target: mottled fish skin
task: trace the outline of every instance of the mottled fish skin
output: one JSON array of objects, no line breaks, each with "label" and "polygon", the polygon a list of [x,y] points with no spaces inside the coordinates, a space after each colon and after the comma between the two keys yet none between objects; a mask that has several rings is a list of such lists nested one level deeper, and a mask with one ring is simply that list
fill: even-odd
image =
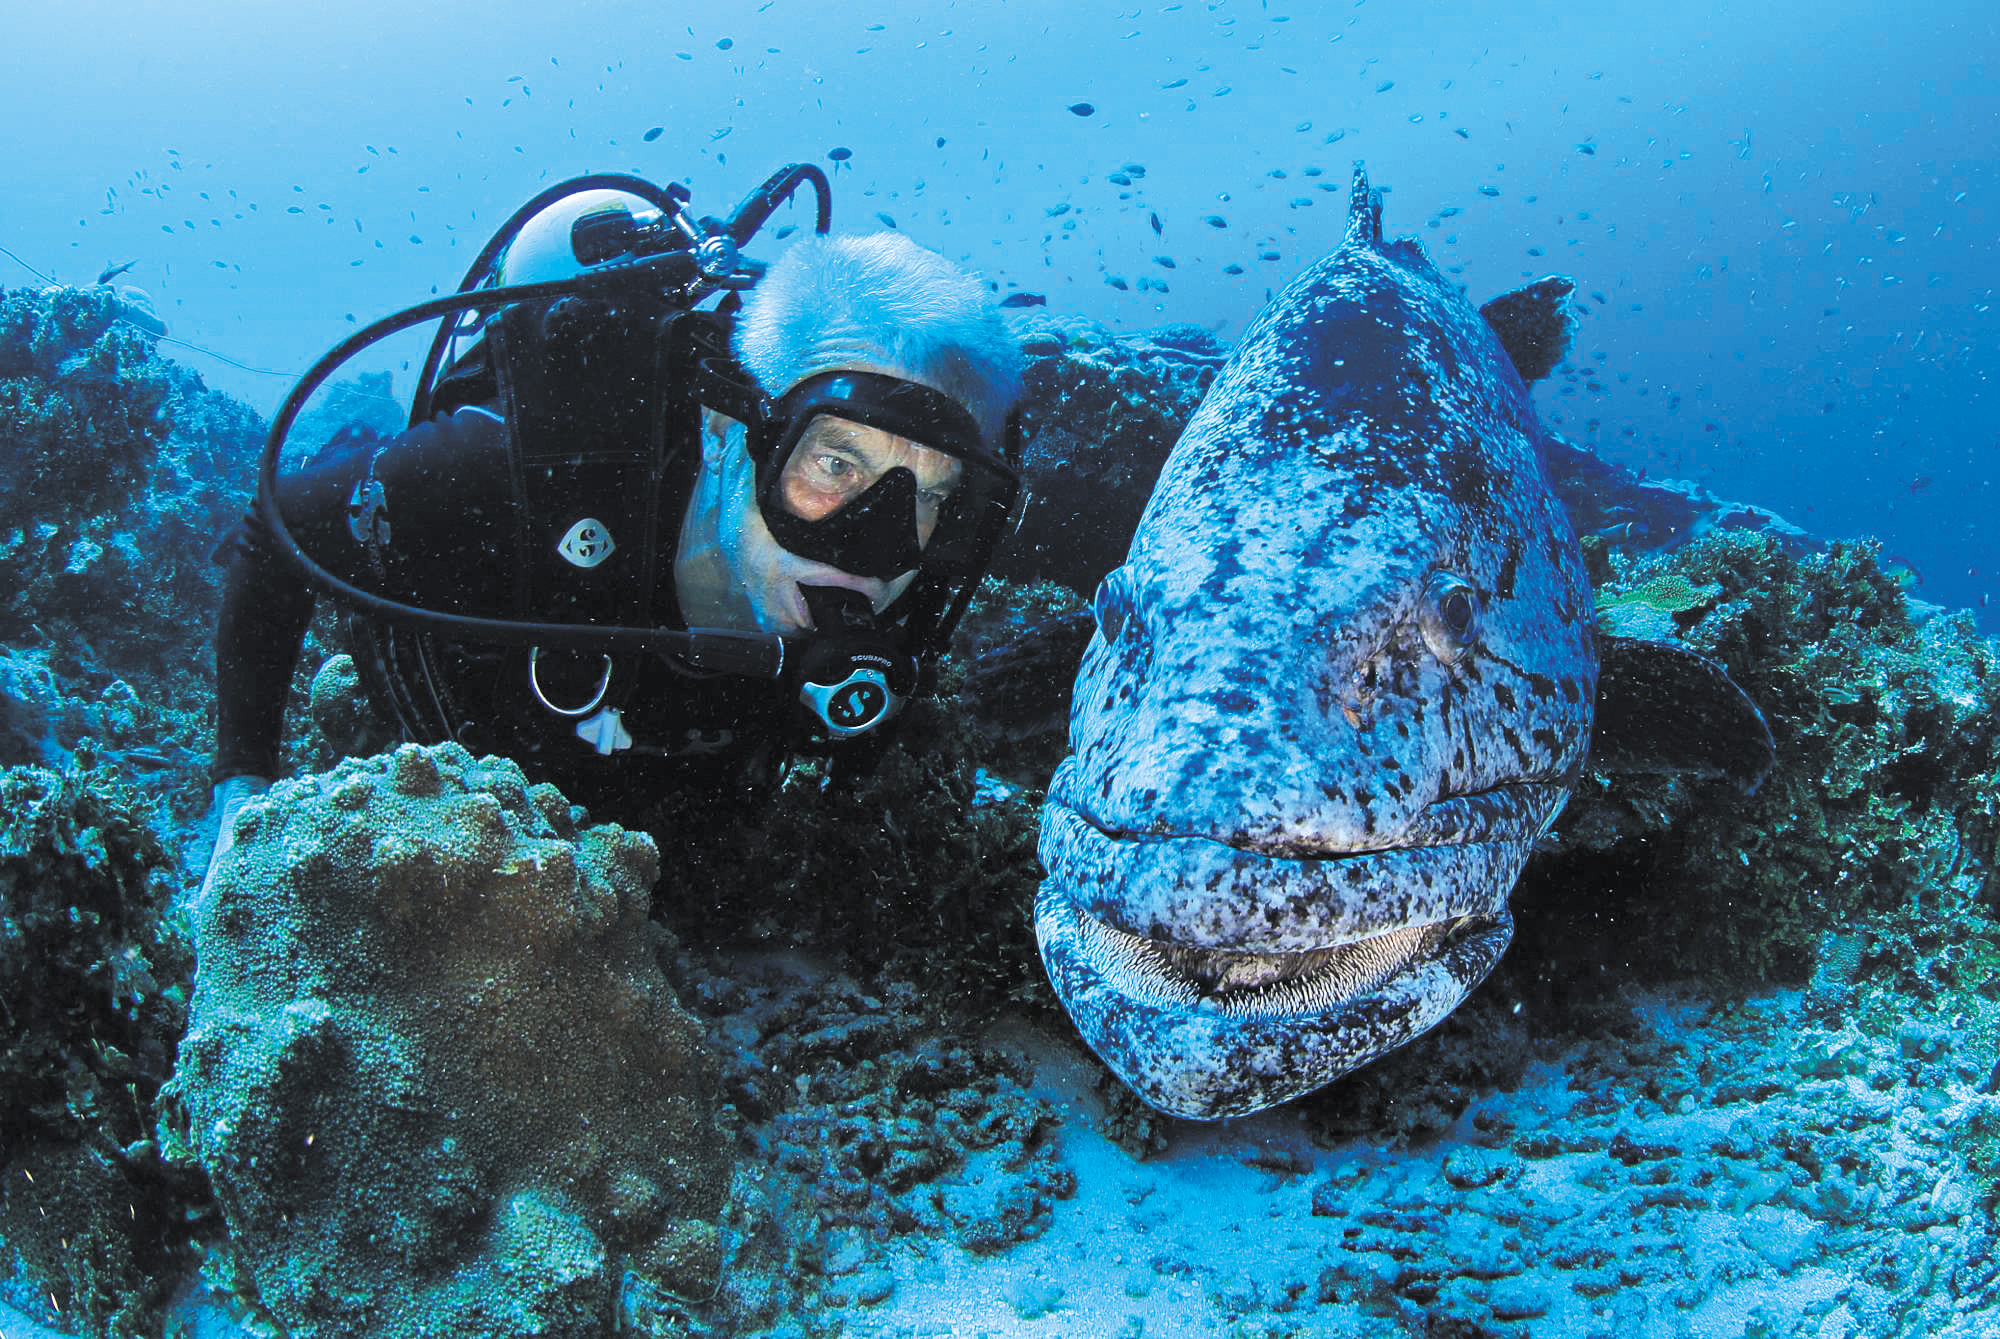
[{"label": "mottled fish skin", "polygon": [[1043,819],[1037,929],[1048,974],[1086,1041],[1146,1102],[1173,1115],[1209,1119],[1243,1114],[1307,1093],[1434,1026],[1492,969],[1512,934],[1506,900],[1536,840],[1560,810],[1585,760],[1598,670],[1587,575],[1571,524],[1544,476],[1531,397],[1491,327],[1411,240],[1383,241],[1379,202],[1357,167],[1345,241],[1277,297],[1247,332],[1168,460],[1123,565],[1105,580],[1072,704],[1069,757],[1053,779]]}]

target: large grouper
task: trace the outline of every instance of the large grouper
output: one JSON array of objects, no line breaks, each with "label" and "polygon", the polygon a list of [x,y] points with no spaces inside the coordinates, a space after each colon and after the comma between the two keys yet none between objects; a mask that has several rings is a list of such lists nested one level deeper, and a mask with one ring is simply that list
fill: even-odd
[{"label": "large grouper", "polygon": [[1123,564],[1103,579],[1070,708],[1070,755],[1054,775],[1043,814],[1036,928],[1050,980],[1087,1044],[1149,1105],[1203,1120],[1245,1114],[1314,1090],[1438,1024],[1493,968],[1513,935],[1508,897],[1535,845],[1561,810],[1586,763],[1726,774],[1753,788],[1771,764],[1771,738],[1761,717],[1719,667],[1686,651],[1601,637],[1580,544],[1542,464],[1543,434],[1527,388],[1568,351],[1570,280],[1548,277],[1476,310],[1412,239],[1383,240],[1380,201],[1357,166],[1343,243],[1288,286],[1252,323],[1166,461]]}]

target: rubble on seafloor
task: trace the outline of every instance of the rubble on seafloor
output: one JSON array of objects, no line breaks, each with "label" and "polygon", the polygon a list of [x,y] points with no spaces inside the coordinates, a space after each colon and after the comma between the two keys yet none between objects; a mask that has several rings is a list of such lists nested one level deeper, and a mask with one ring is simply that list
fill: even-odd
[{"label": "rubble on seafloor", "polygon": [[[1556,442],[1549,465],[1589,545],[1604,613],[1718,658],[1766,713],[1779,765],[1755,796],[1680,778],[1589,778],[1516,890],[1517,940],[1495,975],[1435,1032],[1300,1103],[1223,1127],[1180,1123],[1143,1109],[1083,1051],[1045,991],[1029,926],[1036,805],[1060,737],[992,742],[966,729],[950,695],[912,711],[912,742],[851,783],[802,769],[758,806],[682,795],[647,817],[665,866],[652,897],[654,967],[699,1021],[732,1179],[717,1213],[715,1294],[668,1297],[630,1324],[704,1334],[1510,1335],[1985,1336],[2000,1310],[2000,1140],[1995,659],[1966,617],[1913,603],[1870,544],[1819,544],[1766,512],[1643,481]],[[197,1261],[253,1328],[281,1308],[259,1293],[242,1198],[304,1184],[227,1165],[217,1196],[183,1159],[155,1101],[190,988],[184,923],[163,910],[200,796],[201,649],[214,590],[205,550],[242,497],[219,501],[214,479],[247,477],[254,426],[77,304],[14,297],[9,338],[62,351],[0,366],[36,394],[35,424],[61,424],[50,396],[119,396],[125,374],[172,426],[127,412],[138,446],[118,488],[0,553],[12,582],[0,676],[0,748],[8,785],[50,823],[19,828],[0,888],[0,953],[30,954],[35,934],[67,923],[75,982],[48,986],[38,1013],[7,996],[6,1062],[43,1093],[0,1127],[6,1158],[85,1170],[0,1185],[0,1300],[78,1334],[152,1333],[164,1295]],[[1226,349],[1184,326],[1138,337],[1044,316],[1022,327],[1030,364],[1028,512],[965,637],[973,650],[1084,602]],[[314,649],[303,668],[291,757],[319,757],[352,711],[353,680]],[[460,1211],[354,1180],[350,1212],[386,1225]],[[538,1201],[535,1220],[580,1250],[582,1293],[614,1294],[570,1214]],[[61,1206],[102,1237],[82,1256],[26,1226]],[[279,1067],[297,1095],[337,1113],[340,1085]],[[138,610],[121,629],[95,616],[99,595]],[[66,604],[78,577],[113,585]],[[149,560],[118,565],[124,534]],[[497,764],[453,758],[466,778]]]}]

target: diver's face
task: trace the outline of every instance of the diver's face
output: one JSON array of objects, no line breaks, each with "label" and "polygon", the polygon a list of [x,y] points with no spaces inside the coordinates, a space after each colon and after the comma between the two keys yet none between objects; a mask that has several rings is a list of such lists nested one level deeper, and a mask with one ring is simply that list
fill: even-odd
[{"label": "diver's face", "polygon": [[[800,585],[839,587],[862,593],[880,614],[915,581],[914,571],[889,580],[861,577],[789,552],[772,537],[756,500],[755,469],[746,447],[743,426],[712,412],[705,417],[702,470],[682,530],[675,571],[678,598],[689,626],[730,628],[787,635],[805,631],[813,625]],[[830,458],[802,465],[798,506],[813,506],[827,502],[826,487],[840,489],[846,468],[864,469],[870,458],[849,459],[845,445],[809,454]],[[938,473],[927,465],[919,485],[939,485]],[[914,451],[938,455],[918,446]]]},{"label": "diver's face", "polygon": [[828,414],[817,415],[801,435],[777,482],[779,502],[795,517],[816,522],[832,516],[855,501],[893,469],[905,468],[915,476],[917,490],[915,520],[919,547],[927,545],[945,505],[963,472],[963,464],[953,457],[877,427]]}]

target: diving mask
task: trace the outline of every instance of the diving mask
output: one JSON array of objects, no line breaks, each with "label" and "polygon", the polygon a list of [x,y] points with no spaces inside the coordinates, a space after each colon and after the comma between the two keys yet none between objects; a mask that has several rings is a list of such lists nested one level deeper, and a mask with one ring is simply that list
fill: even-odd
[{"label": "diving mask", "polygon": [[1017,493],[1015,472],[986,448],[974,418],[955,400],[929,387],[876,373],[836,370],[807,378],[778,401],[754,439],[759,510],[775,541],[789,552],[856,576],[888,580],[916,570],[925,557],[946,558],[976,552],[982,561]]}]

